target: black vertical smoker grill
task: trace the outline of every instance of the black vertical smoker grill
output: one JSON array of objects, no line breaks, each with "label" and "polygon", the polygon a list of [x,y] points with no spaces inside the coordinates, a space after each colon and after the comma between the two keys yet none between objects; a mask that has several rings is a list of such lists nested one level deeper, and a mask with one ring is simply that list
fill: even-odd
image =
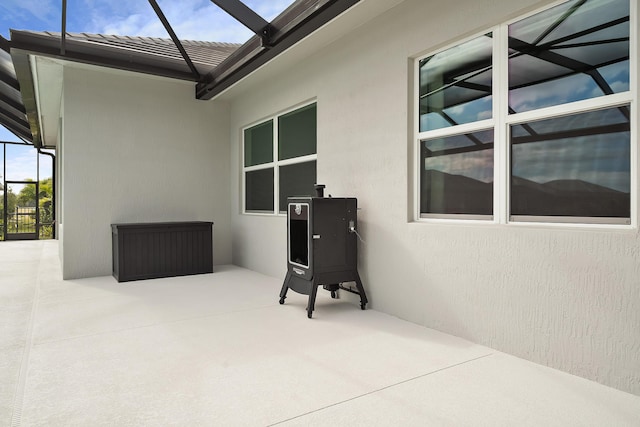
[{"label": "black vertical smoker grill", "polygon": [[[307,312],[308,318],[312,318],[318,286],[322,285],[324,289],[331,291],[331,298],[337,298],[337,291],[340,289],[360,295],[361,301],[360,306],[363,311],[368,301],[357,270],[357,198],[323,198],[323,185],[317,185],[316,190],[316,197],[296,197],[288,198],[287,220],[288,228],[287,253],[288,255],[286,276],[280,294],[280,304],[284,304],[288,288],[309,297]],[[343,286],[346,282],[355,282],[356,290]]]}]

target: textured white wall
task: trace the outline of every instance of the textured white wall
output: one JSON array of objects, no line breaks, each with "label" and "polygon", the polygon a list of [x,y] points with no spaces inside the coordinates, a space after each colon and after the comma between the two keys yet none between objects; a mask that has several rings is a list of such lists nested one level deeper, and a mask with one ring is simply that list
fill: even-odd
[{"label": "textured white wall", "polygon": [[233,262],[265,274],[284,278],[286,266],[286,218],[240,215],[241,127],[307,99],[318,97],[318,181],[327,185],[327,192],[337,196],[356,196],[360,202],[359,226],[366,243],[360,245],[359,269],[373,307],[384,312],[636,394],[640,394],[640,242],[638,230],[620,231],[541,226],[437,224],[409,223],[411,170],[410,165],[410,58],[503,21],[543,3],[535,1],[408,0],[331,45],[267,81],[255,76],[231,107]]},{"label": "textured white wall", "polygon": [[64,67],[64,135],[62,158],[64,175],[62,204],[64,227],[63,247],[64,251],[63,272],[65,278],[111,275],[111,223],[203,220],[214,221],[214,264],[231,262],[231,242],[228,127],[229,109],[224,103],[195,101],[193,85],[133,74],[74,67]]},{"label": "textured white wall", "polygon": [[64,109],[64,100],[61,99],[60,113],[56,154],[55,198],[55,217],[56,237],[59,243],[59,256],[61,265],[64,265],[64,248],[63,242],[64,236],[62,210],[63,200],[63,194],[62,190],[64,179],[64,172],[62,166],[63,147],[64,121],[62,117]]}]

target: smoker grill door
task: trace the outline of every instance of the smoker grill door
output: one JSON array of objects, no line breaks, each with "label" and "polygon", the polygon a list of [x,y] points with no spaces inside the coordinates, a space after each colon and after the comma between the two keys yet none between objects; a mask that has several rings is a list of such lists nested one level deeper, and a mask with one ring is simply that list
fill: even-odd
[{"label": "smoker grill door", "polygon": [[288,203],[288,260],[289,264],[300,271],[309,271],[311,264],[311,248],[310,237],[311,226],[310,207],[309,203]]}]

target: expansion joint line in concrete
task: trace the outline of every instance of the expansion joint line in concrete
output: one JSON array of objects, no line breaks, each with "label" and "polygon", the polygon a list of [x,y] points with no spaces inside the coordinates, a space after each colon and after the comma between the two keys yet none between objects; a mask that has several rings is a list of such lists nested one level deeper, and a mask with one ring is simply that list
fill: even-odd
[{"label": "expansion joint line in concrete", "polygon": [[269,425],[268,427],[275,426],[287,422],[333,407],[365,397],[393,387],[435,374],[447,370],[485,358],[494,354],[495,353],[489,353],[484,355],[455,364],[451,365],[420,375],[394,383],[360,395],[313,410]]},{"label": "expansion joint line in concrete", "polygon": [[34,292],[31,311],[28,322],[23,353],[19,371],[19,375],[14,396],[11,420],[11,427],[20,427],[22,423],[22,413],[24,400],[24,396],[29,366],[30,355],[33,343],[33,332],[39,299],[39,293],[41,278],[40,272],[44,249],[42,244],[38,259],[37,271],[34,288]]}]

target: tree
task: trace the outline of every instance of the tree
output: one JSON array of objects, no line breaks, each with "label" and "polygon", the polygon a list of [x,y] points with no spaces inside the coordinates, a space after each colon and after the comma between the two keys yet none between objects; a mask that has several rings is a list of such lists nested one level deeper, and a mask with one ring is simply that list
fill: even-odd
[{"label": "tree", "polygon": [[47,178],[47,179],[40,181],[39,190],[39,198],[40,220],[40,224],[47,224],[53,221],[52,199],[53,201],[53,182],[52,178]]},{"label": "tree", "polygon": [[[19,193],[17,197],[17,202],[20,207],[35,207],[36,200],[35,183],[33,184],[28,184],[23,187]],[[26,182],[35,182],[31,179],[25,179]]]},{"label": "tree", "polygon": [[41,180],[39,184],[39,196],[41,199],[44,198],[51,198],[53,194],[53,182],[52,178],[46,178],[48,179]]},{"label": "tree", "polygon": [[9,188],[6,194],[7,200],[7,207],[6,205],[7,212],[14,212],[17,201],[17,197],[16,194],[12,192],[10,188]]}]

